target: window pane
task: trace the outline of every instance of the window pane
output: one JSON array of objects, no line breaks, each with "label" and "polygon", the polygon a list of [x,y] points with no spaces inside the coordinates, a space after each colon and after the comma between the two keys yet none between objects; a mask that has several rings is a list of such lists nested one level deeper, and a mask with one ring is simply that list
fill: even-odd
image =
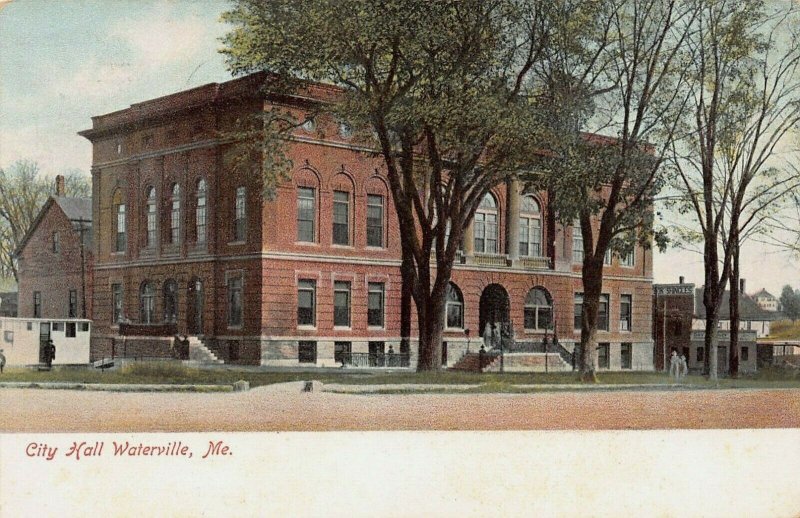
[{"label": "window pane", "polygon": [[309,242],[314,242],[314,236],[315,202],[315,192],[313,188],[300,187],[298,191],[297,221],[298,231],[297,237],[298,241]]},{"label": "window pane", "polygon": [[367,218],[367,246],[383,247],[383,197],[376,195],[368,195]]},{"label": "window pane", "polygon": [[317,352],[316,351],[316,342],[310,341],[298,341],[298,357],[299,363],[316,363]]},{"label": "window pane", "polygon": [[334,326],[339,326],[350,327],[350,282],[336,281],[334,284]]},{"label": "window pane", "polygon": [[384,285],[381,283],[369,283],[368,304],[368,326],[384,326]]},{"label": "window pane", "polygon": [[333,220],[333,244],[349,245],[349,193],[340,191],[334,191]]}]

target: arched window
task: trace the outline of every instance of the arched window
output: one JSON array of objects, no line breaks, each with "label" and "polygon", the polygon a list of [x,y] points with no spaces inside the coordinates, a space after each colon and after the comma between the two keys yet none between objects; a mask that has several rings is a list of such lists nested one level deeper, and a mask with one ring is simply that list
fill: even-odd
[{"label": "arched window", "polygon": [[125,252],[127,244],[126,231],[126,206],[123,202],[122,190],[118,188],[115,191],[112,200],[116,231],[115,234],[115,252]]},{"label": "arched window", "polygon": [[164,283],[163,290],[164,318],[164,322],[177,322],[177,290],[177,282],[173,279],[169,279]]},{"label": "arched window", "polygon": [[541,240],[542,236],[541,229],[541,212],[540,205],[533,196],[522,196],[520,209],[519,236],[519,254],[524,257],[529,256],[536,257],[541,256]]},{"label": "arched window", "polygon": [[524,308],[524,326],[526,330],[539,330],[550,329],[552,325],[552,300],[550,294],[543,288],[538,287],[530,290],[527,295]]},{"label": "arched window", "polygon": [[197,185],[196,216],[195,222],[196,230],[196,243],[201,244],[206,242],[206,221],[207,211],[206,213],[207,194],[206,183],[204,179],[200,179]]},{"label": "arched window", "polygon": [[148,324],[153,323],[154,319],[155,299],[155,288],[152,282],[148,281],[144,281],[140,287],[140,319],[141,323]]},{"label": "arched window", "polygon": [[234,241],[241,242],[245,241],[246,235],[246,191],[245,187],[241,186],[236,188],[235,194],[234,215]]},{"label": "arched window", "polygon": [[156,201],[156,192],[154,187],[149,187],[147,191],[146,208],[146,226],[147,230],[146,237],[146,246],[153,249],[156,245],[157,234]]},{"label": "arched window", "polygon": [[446,292],[446,327],[451,328],[462,329],[464,325],[463,300],[461,292],[457,286],[452,282],[448,284]]},{"label": "arched window", "polygon": [[172,186],[170,221],[170,243],[175,244],[180,243],[180,208],[181,204],[180,197],[180,187],[177,183]]},{"label": "arched window", "polygon": [[493,254],[497,252],[497,232],[498,210],[496,201],[492,194],[487,193],[481,202],[474,218],[474,244],[475,252],[482,253]]}]

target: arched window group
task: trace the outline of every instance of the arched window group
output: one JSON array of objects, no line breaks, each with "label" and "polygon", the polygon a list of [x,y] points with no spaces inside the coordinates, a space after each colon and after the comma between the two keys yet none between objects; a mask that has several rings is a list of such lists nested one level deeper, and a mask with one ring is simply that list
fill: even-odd
[{"label": "arched window group", "polygon": [[[188,306],[187,323],[190,333],[199,334],[202,330],[203,292],[203,280],[195,276],[188,284]],[[139,293],[139,323],[150,324],[157,322],[156,304],[157,284],[151,280],[145,280],[140,284]],[[179,289],[178,282],[174,279],[166,279],[163,284],[161,290],[163,309],[161,322],[170,323],[176,323],[178,319],[179,305]],[[112,288],[115,322],[119,320],[123,312],[122,301],[122,285],[114,284]]]},{"label": "arched window group", "polygon": [[149,324],[154,322],[155,314],[155,285],[150,281],[144,281],[140,287],[140,322],[144,324]]},{"label": "arched window group", "polygon": [[[552,329],[554,324],[553,315],[553,302],[550,294],[544,287],[534,287],[527,293],[524,303],[524,329],[529,330],[545,330]],[[464,301],[462,293],[455,283],[451,282],[447,286],[445,298],[446,329],[464,329]]]},{"label": "arched window group", "polygon": [[[170,189],[170,197],[168,201],[168,211],[169,232],[165,238],[168,243],[175,245],[180,244],[182,237],[183,213],[183,199],[181,185],[175,182]],[[158,244],[159,227],[158,206],[156,188],[149,185],[145,190],[144,214],[146,231],[144,246],[148,248],[155,248]],[[195,244],[205,244],[207,237],[207,209],[208,191],[205,179],[201,179],[196,184],[194,221],[195,231]],[[122,200],[121,192],[118,188],[114,195],[113,204],[116,221],[116,252],[124,251],[127,245],[126,230],[126,207]],[[243,195],[241,200],[237,189],[237,218],[243,210]]]},{"label": "arched window group", "polygon": [[114,223],[113,228],[115,229],[114,242],[114,252],[125,252],[127,245],[127,236],[126,205],[124,201],[121,189],[117,188],[114,193],[112,200]]},{"label": "arched window group", "polygon": [[156,196],[156,191],[154,187],[149,187],[147,191],[146,200],[146,248],[155,248],[157,241],[157,229]]},{"label": "arched window group", "polygon": [[170,243],[175,244],[180,244],[180,232],[181,210],[180,187],[177,183],[173,185],[171,194],[170,203],[171,207],[170,214]]}]

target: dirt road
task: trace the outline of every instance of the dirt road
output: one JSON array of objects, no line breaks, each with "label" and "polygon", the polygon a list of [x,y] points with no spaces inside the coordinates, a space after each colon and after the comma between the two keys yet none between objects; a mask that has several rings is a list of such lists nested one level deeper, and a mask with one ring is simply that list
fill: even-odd
[{"label": "dirt road", "polygon": [[257,388],[244,393],[114,393],[65,390],[0,389],[0,432],[93,432],[351,430],[497,430],[727,428],[800,428],[800,389],[771,390],[604,391],[524,394],[473,394],[351,395],[320,392],[303,393],[299,382]]}]

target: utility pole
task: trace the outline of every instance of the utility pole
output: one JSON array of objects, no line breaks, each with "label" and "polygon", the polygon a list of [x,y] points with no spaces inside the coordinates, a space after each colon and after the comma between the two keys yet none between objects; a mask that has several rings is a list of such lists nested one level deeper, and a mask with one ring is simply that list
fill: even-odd
[{"label": "utility pole", "polygon": [[75,221],[78,223],[78,227],[80,243],[81,275],[81,286],[82,308],[82,318],[87,319],[86,310],[86,299],[85,252],[85,241],[84,237],[85,233],[88,229],[83,224],[91,222],[88,220],[79,219]]}]

